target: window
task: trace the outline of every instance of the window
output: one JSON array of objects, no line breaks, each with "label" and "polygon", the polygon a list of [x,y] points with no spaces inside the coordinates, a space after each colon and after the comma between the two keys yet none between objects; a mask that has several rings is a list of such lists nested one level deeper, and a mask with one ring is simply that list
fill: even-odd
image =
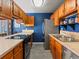
[{"label": "window", "polygon": [[16,23],[16,20],[14,20],[14,27],[16,28],[20,28],[20,24]]}]

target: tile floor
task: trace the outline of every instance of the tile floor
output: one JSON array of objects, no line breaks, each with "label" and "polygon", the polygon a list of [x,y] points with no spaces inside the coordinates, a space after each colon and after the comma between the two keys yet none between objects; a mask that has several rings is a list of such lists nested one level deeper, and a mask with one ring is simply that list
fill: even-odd
[{"label": "tile floor", "polygon": [[31,50],[31,52],[30,59],[52,59],[52,57],[50,51],[51,50],[44,50],[43,45],[44,44],[33,44],[33,46]]}]

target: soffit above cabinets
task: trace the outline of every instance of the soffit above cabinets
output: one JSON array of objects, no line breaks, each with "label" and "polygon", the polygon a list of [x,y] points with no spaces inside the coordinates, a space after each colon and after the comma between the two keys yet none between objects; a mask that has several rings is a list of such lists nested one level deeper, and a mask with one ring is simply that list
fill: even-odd
[{"label": "soffit above cabinets", "polygon": [[32,2],[32,0],[13,0],[27,13],[47,13],[54,12],[61,4],[62,2],[63,4],[64,0],[46,0],[44,5],[41,7],[35,7]]}]

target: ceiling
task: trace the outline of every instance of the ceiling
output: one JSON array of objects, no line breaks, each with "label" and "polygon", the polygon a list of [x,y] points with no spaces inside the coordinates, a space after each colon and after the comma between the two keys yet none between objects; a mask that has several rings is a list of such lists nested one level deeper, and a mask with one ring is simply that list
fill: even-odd
[{"label": "ceiling", "polygon": [[61,4],[62,2],[63,4],[64,0],[46,0],[46,3],[41,7],[36,7],[38,8],[34,7],[34,6],[32,2],[32,0],[14,0],[17,4],[18,5],[26,12],[24,13],[50,13],[55,11]]}]

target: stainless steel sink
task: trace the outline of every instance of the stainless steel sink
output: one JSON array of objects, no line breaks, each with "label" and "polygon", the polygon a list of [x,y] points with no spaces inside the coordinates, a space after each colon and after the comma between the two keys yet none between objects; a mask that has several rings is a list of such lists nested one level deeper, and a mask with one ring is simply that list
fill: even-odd
[{"label": "stainless steel sink", "polygon": [[79,42],[79,40],[77,40],[72,37],[70,37],[58,34],[54,34],[53,36],[54,36],[59,40],[63,42]]}]

